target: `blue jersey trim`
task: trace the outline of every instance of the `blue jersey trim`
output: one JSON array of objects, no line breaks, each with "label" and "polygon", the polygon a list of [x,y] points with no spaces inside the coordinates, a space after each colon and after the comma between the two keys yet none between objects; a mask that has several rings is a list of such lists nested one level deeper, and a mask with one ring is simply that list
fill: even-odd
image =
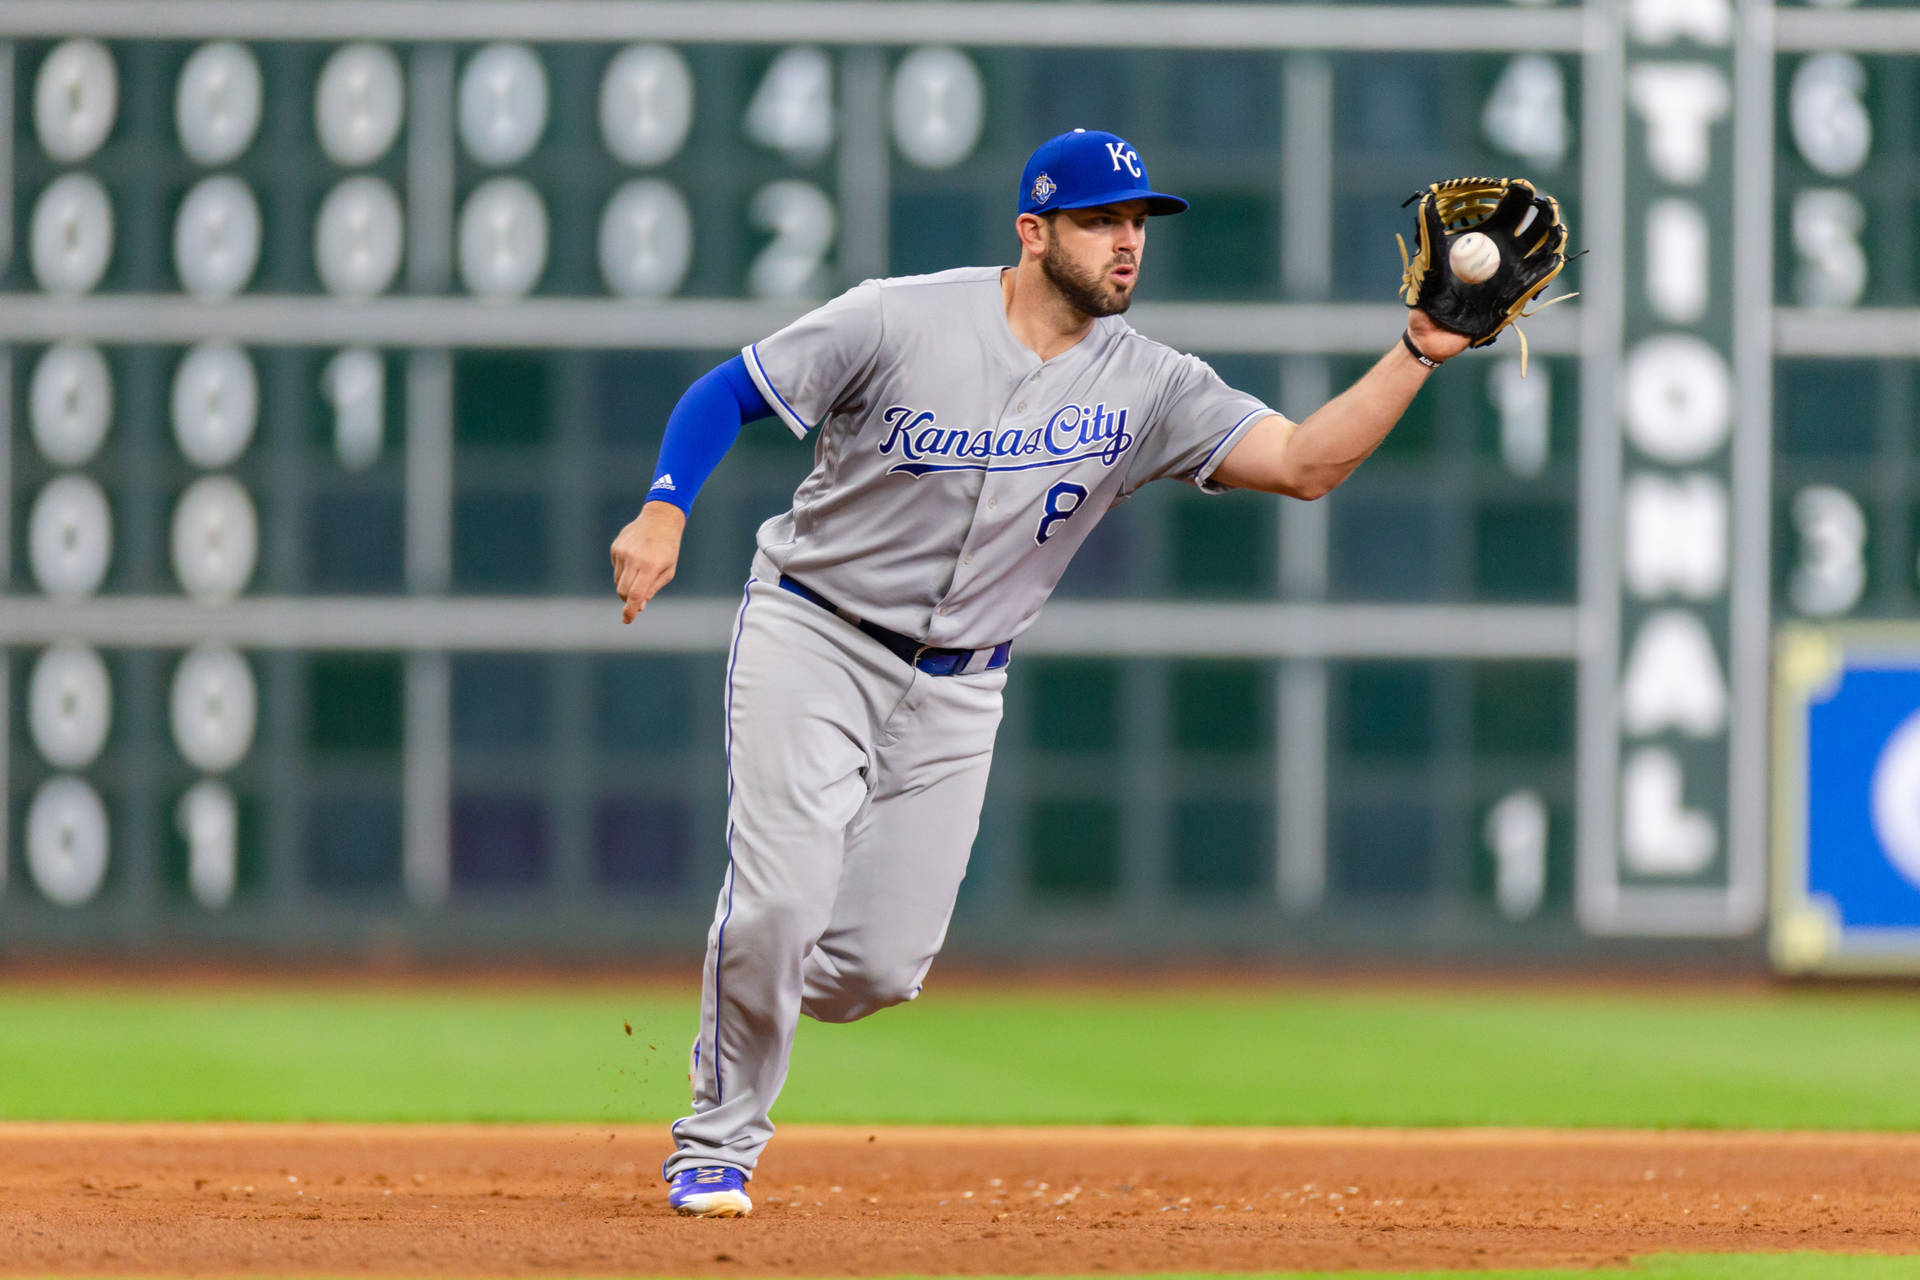
[{"label": "blue jersey trim", "polygon": [[1216,486],[1212,489],[1207,488],[1216,457],[1227,444],[1236,440],[1250,420],[1274,414],[1271,409],[1262,406],[1244,416],[1226,433],[1192,474],[1194,483],[1205,492],[1223,492],[1227,486]]},{"label": "blue jersey trim", "polygon": [[798,437],[804,438],[811,428],[797,413],[776,388],[767,374],[757,352],[757,343],[751,344],[742,351],[749,374],[758,387],[769,399],[780,417]]}]

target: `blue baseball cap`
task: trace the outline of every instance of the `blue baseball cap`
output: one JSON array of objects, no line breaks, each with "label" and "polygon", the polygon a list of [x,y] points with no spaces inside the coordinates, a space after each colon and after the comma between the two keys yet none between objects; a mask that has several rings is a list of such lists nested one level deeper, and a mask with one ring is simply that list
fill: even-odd
[{"label": "blue baseball cap", "polygon": [[1113,133],[1076,129],[1045,141],[1032,153],[1023,172],[1019,197],[1020,213],[1041,213],[1056,209],[1087,208],[1145,199],[1149,215],[1177,214],[1189,208],[1186,199],[1151,190],[1145,166],[1132,146]]}]

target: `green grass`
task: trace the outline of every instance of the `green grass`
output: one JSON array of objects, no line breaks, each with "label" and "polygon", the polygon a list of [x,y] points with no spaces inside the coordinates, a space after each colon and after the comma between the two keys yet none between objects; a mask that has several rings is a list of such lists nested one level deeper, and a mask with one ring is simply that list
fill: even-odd
[{"label": "green grass", "polygon": [[[802,1024],[792,1077],[775,1116],[782,1122],[1476,1125],[1920,1129],[1920,1001],[1907,993],[1810,991],[1650,994],[1324,991],[1009,994],[934,988],[915,1005],[848,1027]],[[47,987],[0,993],[0,1119],[620,1122],[667,1120],[685,1108],[685,1056],[696,1018],[693,994],[648,990],[392,991],[247,988],[207,991]]]},{"label": "green grass", "polygon": [[[1662,1254],[1636,1259],[1630,1267],[1597,1271],[1584,1268],[1471,1271],[1369,1272],[1301,1272],[1236,1274],[1233,1280],[1460,1280],[1469,1275],[1475,1280],[1567,1280],[1578,1275],[1596,1280],[1846,1280],[1912,1280],[1917,1262],[1911,1257],[1798,1253],[1723,1255],[1697,1254]],[[1155,1273],[1150,1280],[1221,1280],[1220,1274],[1187,1274]],[[1063,1280],[1126,1280],[1109,1274],[1099,1277],[1059,1278]]]},{"label": "green grass", "polygon": [[[1798,1253],[1723,1255],[1699,1254],[1662,1254],[1636,1259],[1630,1267],[1597,1271],[1584,1268],[1471,1271],[1371,1272],[1294,1272],[1235,1275],[1234,1280],[1459,1280],[1470,1275],[1474,1280],[1569,1280],[1577,1275],[1595,1280],[1844,1280],[1909,1280],[1915,1275],[1916,1258]],[[1181,1275],[1157,1273],[1150,1280],[1221,1280],[1219,1273]],[[1118,1280],[1110,1275],[1099,1277],[1082,1277],[1077,1280]]]}]

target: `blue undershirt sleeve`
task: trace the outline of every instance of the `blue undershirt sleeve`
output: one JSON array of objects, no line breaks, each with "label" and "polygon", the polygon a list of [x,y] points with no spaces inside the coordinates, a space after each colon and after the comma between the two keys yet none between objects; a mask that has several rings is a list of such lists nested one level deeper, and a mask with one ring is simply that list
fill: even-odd
[{"label": "blue undershirt sleeve", "polygon": [[735,356],[696,380],[683,395],[668,418],[647,501],[663,500],[689,512],[700,488],[734,442],[743,423],[772,416],[774,412],[753,381],[741,356]]}]

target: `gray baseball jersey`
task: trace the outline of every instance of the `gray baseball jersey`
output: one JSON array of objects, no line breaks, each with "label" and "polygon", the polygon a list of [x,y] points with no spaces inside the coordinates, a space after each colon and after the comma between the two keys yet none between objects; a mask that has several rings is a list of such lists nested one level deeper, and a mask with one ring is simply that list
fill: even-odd
[{"label": "gray baseball jersey", "polygon": [[937,647],[981,648],[1012,639],[1031,625],[1083,540],[1104,513],[1153,478],[1178,475],[1212,492],[1211,471],[1252,425],[1273,411],[1256,398],[1228,387],[1205,362],[1145,338],[1119,317],[1102,317],[1075,347],[1043,363],[1008,327],[998,266],[865,282],[742,352],[749,374],[783,421],[799,436],[817,429],[814,467],[798,489],[791,509],[761,526],[758,545],[773,565],[859,616]]}]

